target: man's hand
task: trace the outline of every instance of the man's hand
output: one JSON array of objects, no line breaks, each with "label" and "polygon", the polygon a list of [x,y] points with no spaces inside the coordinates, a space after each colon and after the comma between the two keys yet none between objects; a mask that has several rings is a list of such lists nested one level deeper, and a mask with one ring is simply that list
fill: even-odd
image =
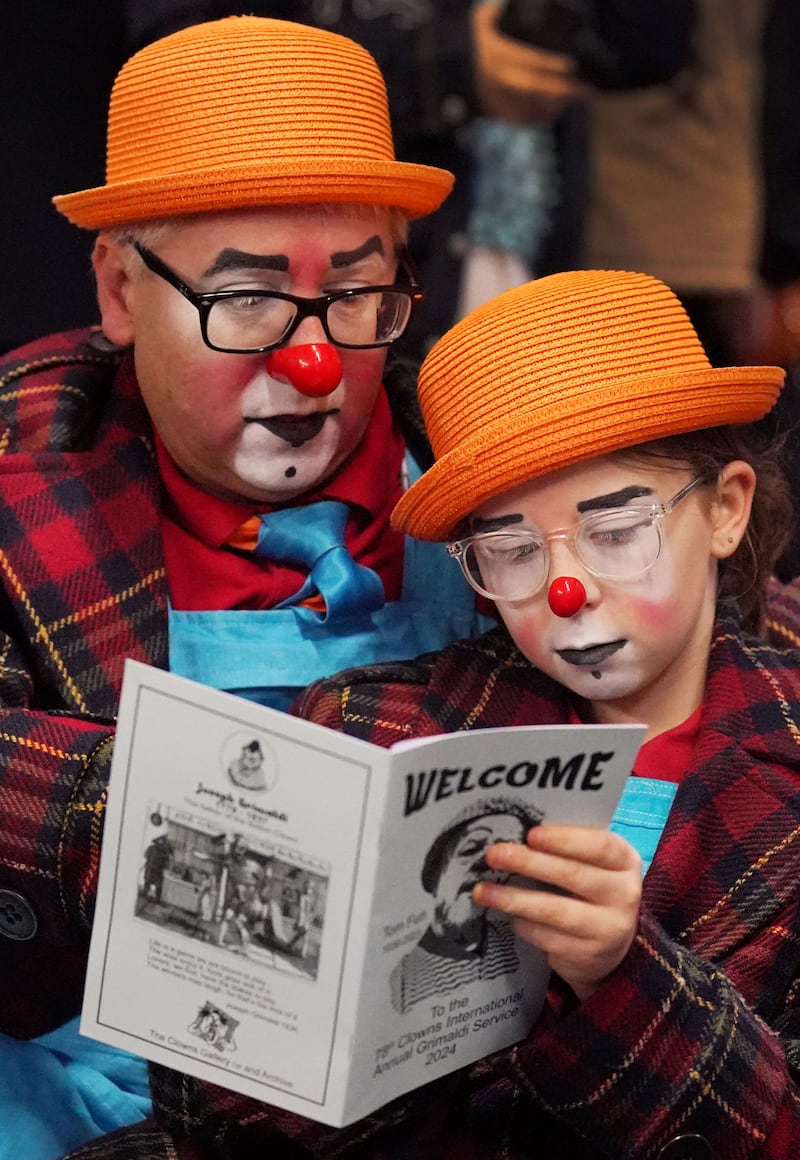
[{"label": "man's hand", "polygon": [[484,881],[473,888],[474,901],[513,916],[514,931],[524,940],[546,952],[551,968],[569,985],[581,1001],[588,998],[625,957],[636,933],[642,886],[641,858],[626,840],[608,831],[576,826],[544,824],[530,830],[525,844],[499,842],[488,849],[485,862],[494,870],[500,870],[555,887],[559,893],[533,887],[497,884]]},{"label": "man's hand", "polygon": [[473,43],[477,86],[484,112],[493,117],[513,123],[528,125],[550,122],[560,115],[567,102],[583,96],[583,87],[575,78],[575,62],[570,56],[543,50],[503,35],[496,29],[496,20],[502,5],[500,0],[474,6],[471,14]]}]

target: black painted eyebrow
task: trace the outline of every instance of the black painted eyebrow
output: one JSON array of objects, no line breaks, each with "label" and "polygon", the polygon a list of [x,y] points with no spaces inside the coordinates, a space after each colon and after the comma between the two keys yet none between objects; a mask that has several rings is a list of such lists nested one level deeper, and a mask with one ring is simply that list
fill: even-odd
[{"label": "black painted eyebrow", "polygon": [[384,249],[382,241],[378,235],[374,235],[354,250],[334,252],[331,256],[331,266],[335,269],[350,266],[375,252],[384,257]]},{"label": "black painted eyebrow", "polygon": [[[223,249],[209,268],[204,272],[203,277],[210,277],[223,272],[234,270],[264,269],[285,272],[289,270],[289,259],[287,255],[279,254],[255,254],[233,248]],[[381,237],[375,235],[353,250],[336,252],[331,255],[331,266],[336,269],[350,266],[375,252],[384,255],[384,249]]]},{"label": "black painted eyebrow", "polygon": [[503,529],[509,525],[521,522],[522,518],[521,514],[517,513],[514,513],[488,519],[483,519],[479,517],[472,517],[470,524],[470,533],[474,535]]},{"label": "black painted eyebrow", "polygon": [[[653,496],[653,489],[642,486],[632,485],[614,492],[576,503],[576,510],[581,514],[592,511],[621,508],[632,499]],[[469,527],[470,534],[475,535],[500,530],[512,524],[520,523],[524,517],[519,513],[512,513],[488,519],[472,516]]]},{"label": "black painted eyebrow", "polygon": [[290,261],[286,255],[278,254],[272,255],[254,254],[231,248],[227,248],[222,250],[210,267],[204,272],[203,277],[209,277],[225,271],[234,270],[266,269],[284,272],[288,271]]},{"label": "black painted eyebrow", "polygon": [[653,489],[640,486],[630,486],[608,494],[598,496],[588,500],[582,501],[576,504],[577,511],[582,514],[591,511],[622,507],[632,499],[653,496]]}]

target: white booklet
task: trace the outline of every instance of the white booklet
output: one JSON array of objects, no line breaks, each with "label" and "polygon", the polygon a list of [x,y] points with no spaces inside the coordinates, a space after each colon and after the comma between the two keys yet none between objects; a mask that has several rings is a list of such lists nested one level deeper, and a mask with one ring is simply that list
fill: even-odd
[{"label": "white booklet", "polygon": [[529,827],[545,820],[606,827],[644,735],[644,726],[541,726],[480,730],[401,742],[388,750],[128,660],[119,713],[81,1033],[329,1125],[344,1127],[404,1093],[524,1038],[540,1011],[549,975],[542,955],[515,937],[506,917],[474,905],[470,887],[487,872],[482,853],[493,840],[520,840]]}]

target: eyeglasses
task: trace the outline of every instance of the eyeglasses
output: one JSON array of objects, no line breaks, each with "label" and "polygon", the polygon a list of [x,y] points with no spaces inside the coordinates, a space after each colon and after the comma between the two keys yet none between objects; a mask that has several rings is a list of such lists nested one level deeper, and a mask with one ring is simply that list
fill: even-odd
[{"label": "eyeglasses", "polygon": [[467,581],[475,591],[493,600],[517,601],[531,597],[544,586],[550,570],[549,542],[563,540],[587,571],[598,577],[617,580],[632,580],[648,572],[660,556],[663,544],[662,520],[697,487],[708,481],[697,477],[664,504],[637,505],[587,514],[570,528],[556,530],[546,535],[526,530],[502,530],[486,532],[447,545],[448,553],[457,560]]},{"label": "eyeglasses", "polygon": [[406,254],[399,255],[400,270],[407,282],[406,286],[377,285],[340,290],[314,298],[300,297],[278,291],[241,289],[196,294],[154,253],[137,241],[130,240],[146,266],[180,292],[198,310],[203,341],[211,349],[225,353],[253,353],[266,352],[286,342],[306,317],[319,318],[328,340],[340,347],[366,349],[389,345],[404,333],[414,308],[424,296]]}]

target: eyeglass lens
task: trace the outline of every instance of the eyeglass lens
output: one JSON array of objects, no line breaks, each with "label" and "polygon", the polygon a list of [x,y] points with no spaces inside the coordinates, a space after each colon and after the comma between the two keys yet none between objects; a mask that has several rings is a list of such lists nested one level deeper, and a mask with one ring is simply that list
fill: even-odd
[{"label": "eyeglass lens", "polygon": [[[295,302],[277,297],[251,294],[219,299],[211,304],[206,323],[208,341],[212,346],[246,351],[279,344],[291,329],[299,313],[316,313],[311,310],[302,310]],[[389,342],[403,332],[411,313],[412,297],[403,291],[373,291],[363,288],[321,305],[328,337],[332,342],[345,346],[370,346]]]},{"label": "eyeglass lens", "polygon": [[[631,578],[643,573],[653,566],[660,552],[661,542],[658,521],[649,509],[629,509],[593,515],[578,525],[571,536],[572,547],[579,560],[594,574],[611,578]],[[497,531],[466,544],[463,556],[465,574],[488,596],[508,600],[521,599],[535,593],[545,582],[549,567],[549,554],[546,543],[529,534]]]}]

